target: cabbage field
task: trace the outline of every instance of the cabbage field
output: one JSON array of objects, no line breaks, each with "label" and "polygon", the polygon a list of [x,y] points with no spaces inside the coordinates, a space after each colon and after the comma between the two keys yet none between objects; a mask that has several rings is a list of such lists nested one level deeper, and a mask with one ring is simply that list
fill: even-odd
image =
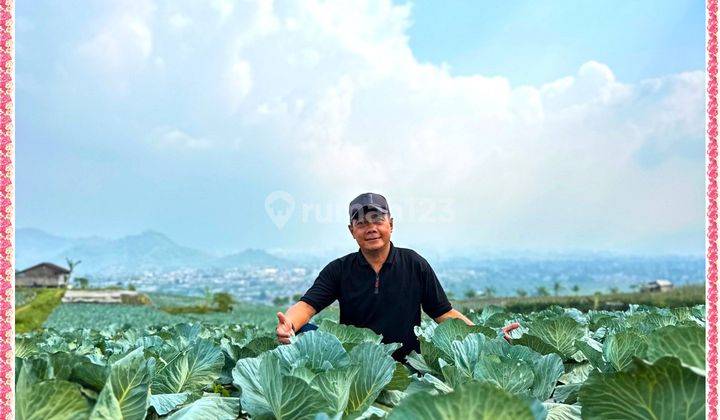
[{"label": "cabbage field", "polygon": [[[492,305],[468,316],[478,325],[469,327],[459,320],[450,320],[438,325],[430,321],[415,329],[421,343],[421,354],[411,353],[405,365],[394,361],[390,355],[400,344],[384,344],[374,332],[322,319],[319,330],[298,335],[290,345],[277,345],[272,329],[242,320],[233,323],[187,322],[173,323],[151,317],[137,324],[98,323],[79,328],[50,319],[44,331],[20,335],[16,341],[16,415],[18,419],[336,419],[386,418],[391,419],[705,419],[705,306],[668,309],[632,305],[628,311],[587,311],[556,307],[527,314],[511,313]],[[516,321],[522,326],[511,333],[511,344],[502,337],[501,327]]]}]

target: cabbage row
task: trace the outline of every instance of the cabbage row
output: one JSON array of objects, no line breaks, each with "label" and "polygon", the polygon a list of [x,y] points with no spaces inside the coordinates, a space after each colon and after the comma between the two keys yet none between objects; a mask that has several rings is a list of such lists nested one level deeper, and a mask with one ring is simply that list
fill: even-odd
[{"label": "cabbage row", "polygon": [[[456,319],[437,325],[431,321],[416,328],[422,352],[410,354],[403,365],[390,357],[400,344],[384,344],[372,331],[323,320],[318,330],[298,335],[290,345],[279,346],[268,330],[251,324],[223,325],[185,323],[131,328],[115,325],[100,329],[51,329],[18,337],[16,344],[16,415],[18,419],[351,419],[374,418],[403,419],[637,419],[705,419],[705,364],[704,307],[669,309],[633,306],[627,311],[591,311],[587,313],[557,307],[529,314],[509,313],[496,306],[469,315],[477,325],[468,326]],[[516,321],[522,326],[511,333],[510,343],[502,337],[501,327]]]}]

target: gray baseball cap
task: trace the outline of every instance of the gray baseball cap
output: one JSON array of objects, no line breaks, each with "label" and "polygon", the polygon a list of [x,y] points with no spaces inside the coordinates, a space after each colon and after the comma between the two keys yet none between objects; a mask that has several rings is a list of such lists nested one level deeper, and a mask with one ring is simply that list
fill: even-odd
[{"label": "gray baseball cap", "polygon": [[389,214],[389,207],[386,198],[379,194],[369,192],[361,194],[351,201],[349,207],[349,212],[350,220],[352,220],[360,213],[364,211],[375,210],[384,214]]}]

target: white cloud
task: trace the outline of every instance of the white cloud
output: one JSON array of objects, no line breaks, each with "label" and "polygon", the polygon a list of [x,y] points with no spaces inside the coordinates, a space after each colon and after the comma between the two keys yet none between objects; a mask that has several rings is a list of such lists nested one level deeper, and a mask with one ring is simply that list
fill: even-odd
[{"label": "white cloud", "polygon": [[[588,241],[621,241],[625,235],[651,235],[664,229],[677,230],[702,224],[703,194],[698,175],[702,170],[703,114],[703,81],[701,72],[671,75],[654,82],[656,91],[650,99],[644,82],[636,85],[619,82],[607,65],[593,61],[582,64],[577,73],[541,86],[513,86],[503,77],[453,77],[446,68],[420,63],[412,55],[405,33],[408,23],[408,11],[383,2],[345,4],[310,2],[308,8],[282,12],[298,24],[292,32],[280,29],[241,48],[258,77],[247,103],[271,97],[289,100],[299,95],[307,104],[305,114],[277,113],[271,124],[302,128],[284,140],[289,144],[299,141],[302,164],[313,176],[314,186],[340,192],[372,183],[392,195],[431,194],[456,198],[458,222],[475,224],[489,236],[535,229],[549,235],[577,235],[576,241],[586,232]],[[696,151],[680,156],[669,154],[657,158],[656,169],[645,168],[637,153],[644,147],[662,147],[664,142]],[[308,49],[317,52],[317,64],[309,71],[292,59],[284,68],[274,67],[283,58]],[[682,197],[659,208],[661,198]],[[530,242],[541,238],[523,238]]]},{"label": "white cloud", "polygon": [[212,144],[208,139],[195,137],[190,135],[184,131],[174,127],[164,126],[154,128],[148,140],[157,147],[162,149],[185,150],[197,150],[209,148]]},{"label": "white cloud", "polygon": [[121,90],[125,88],[126,80],[122,75],[140,69],[153,52],[153,36],[151,28],[151,20],[156,8],[153,2],[122,1],[114,5],[113,9],[96,21],[91,36],[78,45],[77,52],[82,60],[90,64],[110,81],[112,85]]},{"label": "white cloud", "polygon": [[[204,131],[223,132],[225,138],[239,138],[293,162],[293,171],[308,180],[308,195],[322,190],[325,196],[347,196],[372,184],[392,197],[428,195],[453,198],[458,227],[435,226],[439,233],[457,241],[506,241],[527,244],[538,241],[608,244],[620,243],[629,235],[640,237],[703,226],[703,190],[702,185],[704,84],[702,71],[688,72],[630,84],[618,80],[607,65],[589,60],[574,73],[539,86],[514,86],[504,77],[454,76],[446,66],[418,62],[407,43],[411,7],[394,5],[389,0],[280,2],[262,1],[237,3],[215,0],[212,18],[201,14],[189,3],[158,6],[162,19],[151,19],[152,11],[121,13],[81,48],[115,71],[125,67],[129,56],[139,63],[156,53],[163,57],[163,82],[184,92],[184,106],[195,108],[198,139],[174,128],[158,138],[161,144],[184,147],[235,147],[233,142],[210,144]],[[155,45],[152,39],[188,22],[176,16],[185,16],[204,31],[182,31],[183,55],[176,52],[171,44]]]},{"label": "white cloud", "polygon": [[231,65],[227,72],[225,82],[219,86],[220,90],[226,95],[229,106],[231,110],[236,111],[242,103],[243,99],[247,97],[252,88],[252,72],[250,63],[242,59],[236,59]]},{"label": "white cloud", "polygon": [[179,29],[183,29],[191,25],[192,21],[189,17],[181,13],[173,13],[169,18],[169,22],[172,27]]},{"label": "white cloud", "polygon": [[230,0],[212,0],[209,5],[218,12],[222,19],[226,19],[233,13],[234,7],[234,2]]}]

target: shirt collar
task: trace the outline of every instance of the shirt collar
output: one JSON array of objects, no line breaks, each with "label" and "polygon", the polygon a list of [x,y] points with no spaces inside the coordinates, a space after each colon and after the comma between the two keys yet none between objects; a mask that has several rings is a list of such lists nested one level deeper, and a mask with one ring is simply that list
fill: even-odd
[{"label": "shirt collar", "polygon": [[[384,264],[392,264],[396,261],[397,251],[392,242],[391,240],[390,242],[390,250],[387,258]],[[369,265],[369,264],[362,252],[360,248],[358,250],[359,257],[359,261],[361,265]]]}]

